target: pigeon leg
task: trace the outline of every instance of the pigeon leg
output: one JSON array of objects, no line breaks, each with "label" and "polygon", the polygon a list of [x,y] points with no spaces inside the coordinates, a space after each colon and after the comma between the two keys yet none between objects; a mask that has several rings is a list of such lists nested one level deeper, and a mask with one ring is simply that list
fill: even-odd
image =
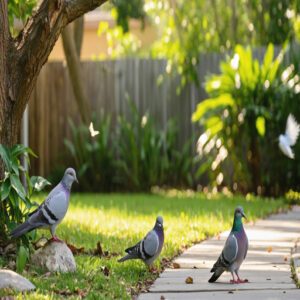
[{"label": "pigeon leg", "polygon": [[248,279],[243,279],[245,280],[241,279],[240,278],[238,274],[238,271],[235,271],[235,272],[237,276],[237,283],[245,283],[249,282]]},{"label": "pigeon leg", "polygon": [[51,236],[52,236],[51,241],[59,242],[63,243],[64,241],[61,240],[55,235],[56,225],[52,225],[50,228]]},{"label": "pigeon leg", "polygon": [[60,239],[56,236],[54,236],[56,235],[52,236],[51,240],[50,238],[51,241],[64,243],[64,241]]},{"label": "pigeon leg", "polygon": [[239,283],[238,280],[235,280],[234,273],[235,272],[231,272],[233,280],[232,278],[230,281],[230,283],[233,284]]},{"label": "pigeon leg", "polygon": [[148,268],[150,273],[154,274],[158,274],[159,272],[159,270],[154,266],[149,266],[149,268]]}]

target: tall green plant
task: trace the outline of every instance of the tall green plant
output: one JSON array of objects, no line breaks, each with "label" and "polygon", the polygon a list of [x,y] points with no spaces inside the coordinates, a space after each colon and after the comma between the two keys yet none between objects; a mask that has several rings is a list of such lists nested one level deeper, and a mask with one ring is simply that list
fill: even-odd
[{"label": "tall green plant", "polygon": [[78,173],[80,180],[80,188],[86,191],[110,191],[113,189],[114,181],[115,160],[114,155],[114,142],[111,124],[110,117],[104,117],[95,122],[95,128],[100,134],[93,136],[87,126],[83,124],[76,126],[70,119],[69,123],[72,135],[71,139],[65,139],[65,144],[72,157],[72,161]]},{"label": "tall green plant", "polygon": [[[202,173],[206,170],[210,170],[212,178],[219,184],[228,184],[233,188],[238,188],[243,191],[259,192],[263,186],[268,190],[272,184],[276,185],[271,179],[277,171],[270,158],[280,161],[284,161],[277,147],[277,137],[285,129],[284,123],[289,112],[293,112],[297,115],[295,108],[296,99],[299,99],[299,78],[294,71],[294,65],[284,69],[283,59],[284,55],[283,51],[274,59],[274,47],[270,43],[265,54],[262,63],[255,59],[250,48],[236,47],[233,56],[220,64],[221,75],[213,75],[208,78],[205,85],[209,98],[198,104],[197,108],[193,115],[193,121],[198,122],[203,126],[204,132],[199,138],[198,149],[201,157],[208,157],[207,161],[198,172]],[[278,193],[273,189],[272,193]]]},{"label": "tall green plant", "polygon": [[[20,158],[23,156],[29,163],[29,154],[35,156],[31,149],[22,145],[16,145],[10,148],[0,144],[0,156],[5,168],[5,176],[0,182],[0,245],[8,243],[8,232],[17,226],[16,225],[24,221],[24,219],[27,215],[32,207],[37,204],[32,202],[32,196],[35,191],[41,191],[46,185],[50,184],[48,181],[41,177],[34,176],[29,177],[28,171],[24,169],[20,162]],[[28,236],[23,236],[17,254],[17,267],[18,271],[22,271],[25,266],[29,253],[29,240]],[[22,173],[26,181],[26,189],[22,184],[21,179]]]},{"label": "tall green plant", "polygon": [[160,186],[165,185],[176,187],[192,187],[195,181],[193,176],[194,156],[191,150],[191,140],[179,147],[177,138],[178,134],[178,128],[173,121],[169,121],[165,130],[161,130],[156,127],[153,119],[149,114],[141,115],[138,111],[134,103],[128,100],[128,106],[130,107],[129,116],[122,115],[118,116],[117,125],[113,128],[110,124],[110,117],[98,119],[95,123],[95,127],[99,132],[98,136],[92,137],[88,128],[86,125],[75,126],[71,121],[70,123],[72,138],[65,141],[66,146],[72,157],[72,162],[78,171],[82,189],[90,191],[114,191],[118,190],[135,191],[149,191],[151,187],[156,185]]}]

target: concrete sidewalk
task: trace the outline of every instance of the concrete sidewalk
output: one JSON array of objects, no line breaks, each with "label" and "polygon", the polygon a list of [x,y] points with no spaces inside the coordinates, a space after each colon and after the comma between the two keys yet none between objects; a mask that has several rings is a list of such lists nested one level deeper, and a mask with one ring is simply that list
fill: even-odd
[{"label": "concrete sidewalk", "polygon": [[[222,233],[220,237],[207,240],[190,248],[174,261],[180,265],[180,269],[166,269],[154,283],[149,292],[140,295],[138,300],[167,299],[218,299],[222,300],[231,299],[253,300],[284,299],[300,299],[300,289],[297,289],[291,277],[291,270],[290,265],[291,251],[297,241],[300,237],[300,207],[294,207],[292,211],[271,216],[265,220],[258,221],[253,225],[245,226],[249,241],[249,249],[248,254],[240,270],[240,275],[242,279],[247,278],[250,283],[240,284],[230,284],[229,281],[231,277],[230,273],[224,273],[216,283],[207,283],[211,275],[210,270],[223,248],[224,242],[229,232]],[[193,284],[186,284],[185,281],[188,276],[193,277]]]}]

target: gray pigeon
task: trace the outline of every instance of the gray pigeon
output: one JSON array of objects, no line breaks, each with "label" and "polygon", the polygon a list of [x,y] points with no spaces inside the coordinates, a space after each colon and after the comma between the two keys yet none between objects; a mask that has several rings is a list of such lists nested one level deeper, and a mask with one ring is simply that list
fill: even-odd
[{"label": "gray pigeon", "polygon": [[[221,254],[217,261],[211,270],[214,274],[212,276],[209,280],[210,283],[215,282],[221,275],[224,271],[231,272],[233,279],[229,281],[232,283],[244,283],[249,281],[246,279],[244,280],[240,279],[238,272],[241,265],[246,256],[248,248],[248,239],[245,231],[243,227],[242,217],[246,217],[242,207],[236,207],[234,215],[234,220],[233,224],[232,229],[226,241],[225,245]],[[235,279],[234,273],[235,273],[237,277],[236,281]]]},{"label": "gray pigeon", "polygon": [[28,219],[22,224],[15,228],[10,234],[12,238],[16,238],[21,236],[28,232],[38,228],[50,228],[52,240],[57,241],[61,241],[56,237],[55,232],[57,225],[61,222],[65,215],[67,211],[69,205],[70,193],[72,185],[74,181],[78,182],[74,168],[68,168],[65,172],[63,177],[59,184],[50,192],[48,196],[45,200],[36,210],[32,212],[28,215]]},{"label": "gray pigeon", "polygon": [[136,245],[125,250],[128,254],[122,258],[117,261],[119,262],[123,262],[130,259],[141,259],[149,267],[160,254],[163,246],[164,241],[164,237],[163,218],[160,216],[158,216],[154,227],[144,238],[144,239],[137,243]]}]

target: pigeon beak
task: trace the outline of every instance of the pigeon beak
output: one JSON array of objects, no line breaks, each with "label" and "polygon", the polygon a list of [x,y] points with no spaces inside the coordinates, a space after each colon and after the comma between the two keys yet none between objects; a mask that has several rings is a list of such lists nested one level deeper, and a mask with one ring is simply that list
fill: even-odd
[{"label": "pigeon beak", "polygon": [[79,185],[79,182],[77,178],[75,178],[75,180]]},{"label": "pigeon beak", "polygon": [[242,216],[246,219],[247,219],[246,215],[243,213],[242,212]]}]

